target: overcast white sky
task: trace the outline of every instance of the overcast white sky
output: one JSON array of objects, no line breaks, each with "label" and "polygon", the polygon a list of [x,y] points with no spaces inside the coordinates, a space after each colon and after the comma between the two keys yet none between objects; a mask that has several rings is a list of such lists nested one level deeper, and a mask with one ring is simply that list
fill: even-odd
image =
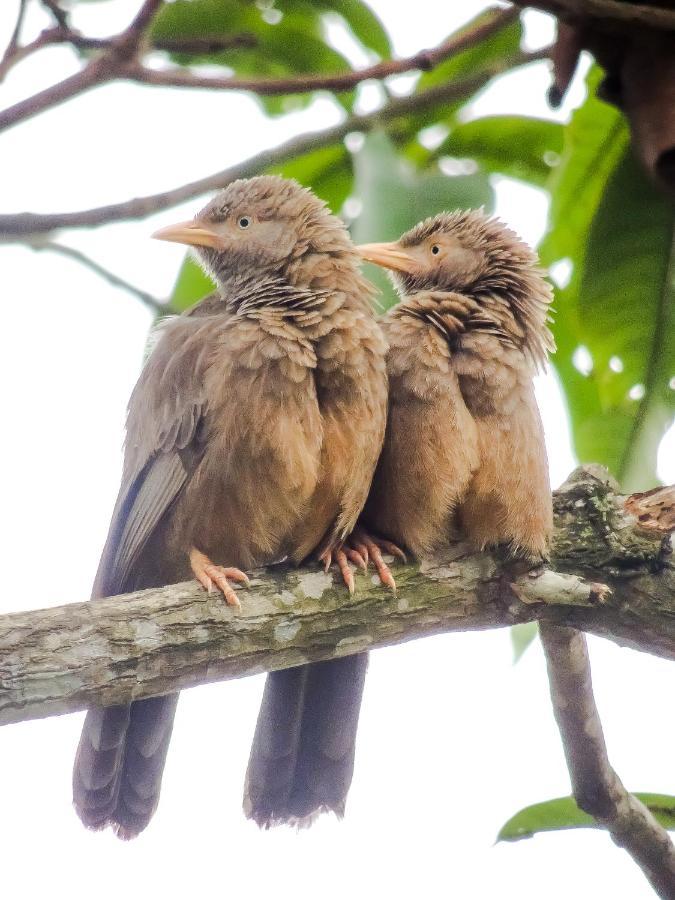
[{"label": "overcast white sky", "polygon": [[[139,840],[125,845],[111,835],[86,833],[70,807],[70,773],[82,717],[75,715],[3,728],[0,734],[0,837],[3,889],[11,896],[67,895],[72,900],[160,895],[170,900],[195,893],[285,898],[367,896],[568,898],[602,895],[637,900],[653,896],[633,863],[601,833],[551,834],[513,845],[493,845],[497,830],[519,807],[570,791],[558,737],[549,707],[543,661],[538,645],[514,668],[506,631],[438,637],[373,654],[363,709],[355,777],[345,821],[322,819],[311,830],[260,832],[240,812],[242,780],[262,686],[262,677],[186,691],[181,700],[157,816]],[[3,511],[3,611],[87,599],[118,485],[124,408],[140,366],[150,315],[137,301],[63,258],[15,247],[0,249],[3,303]],[[282,121],[267,120],[250,98],[116,84],[88,94],[1,137],[0,200],[3,211],[77,209],[160,190],[223,167],[291,134],[335,121],[340,114],[327,100]],[[596,692],[613,761],[628,787],[675,794],[673,666],[595,639],[592,647]],[[151,220],[62,237],[154,294],[168,295],[181,259],[181,249],[147,240],[154,227],[192,215],[201,199]],[[416,0],[413,10],[406,4],[372,0],[402,55],[433,44],[485,4]],[[550,115],[544,100],[546,73],[539,67],[503,80],[481,99],[476,111]],[[542,236],[547,200],[541,193],[503,178],[497,181],[498,212],[531,242]],[[76,68],[69,50],[56,49],[17,68],[0,91],[2,107]],[[551,377],[539,384],[554,483],[559,483],[574,465],[563,407]],[[108,34],[128,22],[138,0],[83,4],[79,21],[88,33]],[[529,14],[531,40],[543,44],[553,33],[545,15]],[[16,3],[5,0],[0,11],[0,40],[4,46],[14,20]],[[662,476],[674,481],[672,446],[660,456]]]}]

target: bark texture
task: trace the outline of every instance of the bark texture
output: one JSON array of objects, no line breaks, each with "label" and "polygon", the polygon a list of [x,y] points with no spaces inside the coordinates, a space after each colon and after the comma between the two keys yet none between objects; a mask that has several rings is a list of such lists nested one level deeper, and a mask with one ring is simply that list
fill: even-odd
[{"label": "bark texture", "polygon": [[541,623],[540,634],[546,654],[553,707],[562,740],[575,798],[580,808],[592,816],[607,829],[615,843],[627,851],[641,869],[658,896],[667,900],[675,895],[675,849],[667,832],[643,803],[627,791],[609,760],[601,723],[593,695],[590,665],[585,635],[572,629]]},{"label": "bark texture", "polygon": [[461,544],[423,563],[395,568],[398,590],[396,597],[367,576],[357,575],[354,597],[317,568],[289,569],[280,565],[253,573],[250,590],[242,592],[243,613],[232,612],[216,594],[208,595],[195,584],[186,583],[101,600],[0,616],[0,724],[80,710],[93,705],[113,705],[162,694],[204,683],[344,656],[432,634],[506,626],[535,619],[592,632],[634,648],[675,659],[675,569],[669,536],[641,525],[634,502],[630,513],[605,470],[592,466],[576,470],[554,497],[556,527],[553,549],[553,569],[520,574],[493,555],[475,553]]}]

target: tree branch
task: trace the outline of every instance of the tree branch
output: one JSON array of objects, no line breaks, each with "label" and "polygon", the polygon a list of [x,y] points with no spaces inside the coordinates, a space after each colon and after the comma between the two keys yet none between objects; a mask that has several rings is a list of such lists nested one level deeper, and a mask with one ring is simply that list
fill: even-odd
[{"label": "tree branch", "polygon": [[207,595],[192,582],[101,600],[0,617],[0,724],[78,710],[96,704],[115,704],[219,680],[340,656],[437,633],[500,627],[534,619],[588,630],[627,645],[675,659],[675,568],[662,547],[663,535],[642,530],[604,474],[587,468],[577,471],[555,495],[556,521],[554,560],[558,570],[509,576],[492,556],[473,553],[460,544],[422,564],[397,568],[398,595],[392,596],[368,577],[357,575],[357,592],[352,598],[329,576],[312,566],[296,571],[277,566],[256,573],[242,598],[244,612],[236,614],[214,595]]},{"label": "tree branch", "polygon": [[15,25],[1,60],[0,61],[0,71],[4,67],[11,58],[15,55],[19,46],[19,41],[26,10],[27,0],[19,0],[19,5]]},{"label": "tree branch", "polygon": [[625,849],[639,866],[658,895],[666,900],[671,900],[675,894],[675,849],[666,831],[643,804],[627,791],[609,762],[601,723],[594,700],[586,637],[578,631],[541,622],[540,635],[545,650],[555,717],[560,731],[575,798],[580,808],[592,816],[607,829],[617,845]]},{"label": "tree branch", "polygon": [[[121,35],[113,39],[92,41],[67,27],[46,30],[33,43],[21,48],[12,47],[14,53],[0,64],[0,79],[10,66],[48,44],[66,42],[82,48],[106,48],[104,52],[76,74],[1,112],[0,117],[0,131],[99,85],[118,79],[124,79],[151,85],[186,87],[225,90],[245,90],[268,96],[310,92],[315,90],[348,91],[367,79],[382,79],[391,75],[418,69],[430,70],[446,59],[481,42],[517,18],[517,9],[493,9],[477,25],[445,40],[435,48],[422,51],[405,59],[384,61],[361,70],[331,75],[306,75],[280,79],[241,79],[234,77],[221,78],[204,76],[179,68],[157,70],[146,67],[135,57],[138,47],[145,31],[162,0],[146,0],[133,22]],[[176,53],[182,46],[174,44],[170,49]],[[160,44],[158,48],[167,50],[167,44]],[[213,41],[209,39],[204,43],[212,45]]]},{"label": "tree branch", "polygon": [[671,31],[675,31],[675,11],[664,7],[630,2],[623,0],[513,0],[518,7],[533,7],[552,14],[564,20],[578,21],[603,20],[624,26],[634,27],[636,25],[644,26]]},{"label": "tree branch", "polygon": [[12,48],[10,43],[7,48],[0,63],[0,81],[4,80],[7,72],[21,61],[36,52],[47,46],[62,43],[67,40],[64,34],[71,34],[60,27],[51,27],[53,28],[43,30],[32,42],[21,46],[16,45]]},{"label": "tree branch", "polygon": [[124,76],[130,80],[153,85],[224,90],[238,90],[251,91],[262,96],[286,95],[321,90],[327,90],[337,93],[348,91],[367,80],[380,80],[393,75],[418,70],[430,71],[447,59],[483,41],[518,18],[517,8],[505,9],[495,9],[475,26],[449,38],[434,48],[423,50],[407,58],[383,61],[360,70],[326,75],[307,74],[295,77],[274,79],[244,79],[236,77],[221,78],[212,76],[202,76],[179,67],[159,70],[148,68],[139,63],[128,68]]},{"label": "tree branch", "polygon": [[[96,86],[100,86],[120,77],[127,66],[132,65],[143,39],[144,32],[164,0],[144,0],[138,12],[128,27],[116,37],[110,40],[106,50],[89,62],[85,67],[75,74],[0,112],[0,132],[14,125],[83,93]],[[45,38],[44,33],[33,44],[29,52],[33,52],[53,40]],[[3,59],[4,66],[0,71],[1,75],[7,71],[7,61]],[[25,58],[27,48],[19,51]]]},{"label": "tree branch", "polygon": [[209,192],[221,189],[234,180],[253,176],[271,166],[279,165],[292,158],[340,142],[349,132],[360,131],[367,132],[419,111],[467,98],[486,85],[496,76],[515,67],[546,58],[549,52],[547,48],[533,53],[522,53],[497,65],[490,66],[465,79],[446,83],[419,93],[390,100],[383,108],[367,114],[352,115],[336,126],[303,134],[273,148],[265,150],[247,160],[198,180],[160,193],[81,211],[48,214],[22,213],[0,215],[0,237],[7,239],[19,238],[63,228],[92,227],[118,221],[141,219]]},{"label": "tree branch", "polygon": [[155,313],[166,314],[169,310],[168,305],[142,289],[137,287],[103,266],[76,248],[53,241],[36,241],[27,245],[35,252],[47,250],[74,260],[92,271],[113,286],[124,290],[141,301]]},{"label": "tree branch", "polygon": [[41,0],[43,6],[47,8],[53,17],[57,25],[64,29],[68,29],[68,17],[66,11],[61,8],[57,0]]}]

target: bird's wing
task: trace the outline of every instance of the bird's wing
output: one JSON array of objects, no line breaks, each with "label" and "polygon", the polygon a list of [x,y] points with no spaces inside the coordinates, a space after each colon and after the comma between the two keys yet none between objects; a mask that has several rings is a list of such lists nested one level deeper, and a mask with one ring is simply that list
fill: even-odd
[{"label": "bird's wing", "polygon": [[[172,318],[161,326],[159,336],[142,372],[129,403],[124,467],[122,481],[92,593],[94,597],[109,596],[130,589],[130,578],[140,554],[165,514],[186,484],[200,456],[200,427],[206,411],[203,384],[204,373],[209,363],[209,348],[213,345],[207,338],[207,330],[212,328],[211,322],[202,316]],[[133,589],[145,586],[134,582]]]},{"label": "bird's wing", "polygon": [[453,348],[451,334],[461,329],[461,303],[457,300],[443,309],[434,297],[419,297],[402,303],[384,318],[382,326],[389,344],[387,367],[389,378],[389,408],[385,441],[364,513],[364,524],[419,556],[447,540],[450,514],[466,490],[478,463],[475,423],[467,409],[452,367]]}]

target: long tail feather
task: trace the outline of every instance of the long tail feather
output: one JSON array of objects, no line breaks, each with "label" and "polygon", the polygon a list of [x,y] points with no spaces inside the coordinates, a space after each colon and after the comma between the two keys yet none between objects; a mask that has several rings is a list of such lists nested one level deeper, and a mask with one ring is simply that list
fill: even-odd
[{"label": "long tail feather", "polygon": [[284,823],[301,825],[310,823],[317,814],[330,810],[342,817],[353,772],[357,728],[368,658],[366,653],[335,660],[272,673],[268,677],[254,737],[246,780],[244,803],[245,814],[264,827]]},{"label": "long tail feather", "polygon": [[80,819],[88,828],[97,829],[111,825],[119,837],[128,839],[136,836],[147,826],[158,803],[162,777],[178,698],[177,694],[136,702],[131,705],[92,709],[87,713],[76,757],[73,775],[73,802]]}]

